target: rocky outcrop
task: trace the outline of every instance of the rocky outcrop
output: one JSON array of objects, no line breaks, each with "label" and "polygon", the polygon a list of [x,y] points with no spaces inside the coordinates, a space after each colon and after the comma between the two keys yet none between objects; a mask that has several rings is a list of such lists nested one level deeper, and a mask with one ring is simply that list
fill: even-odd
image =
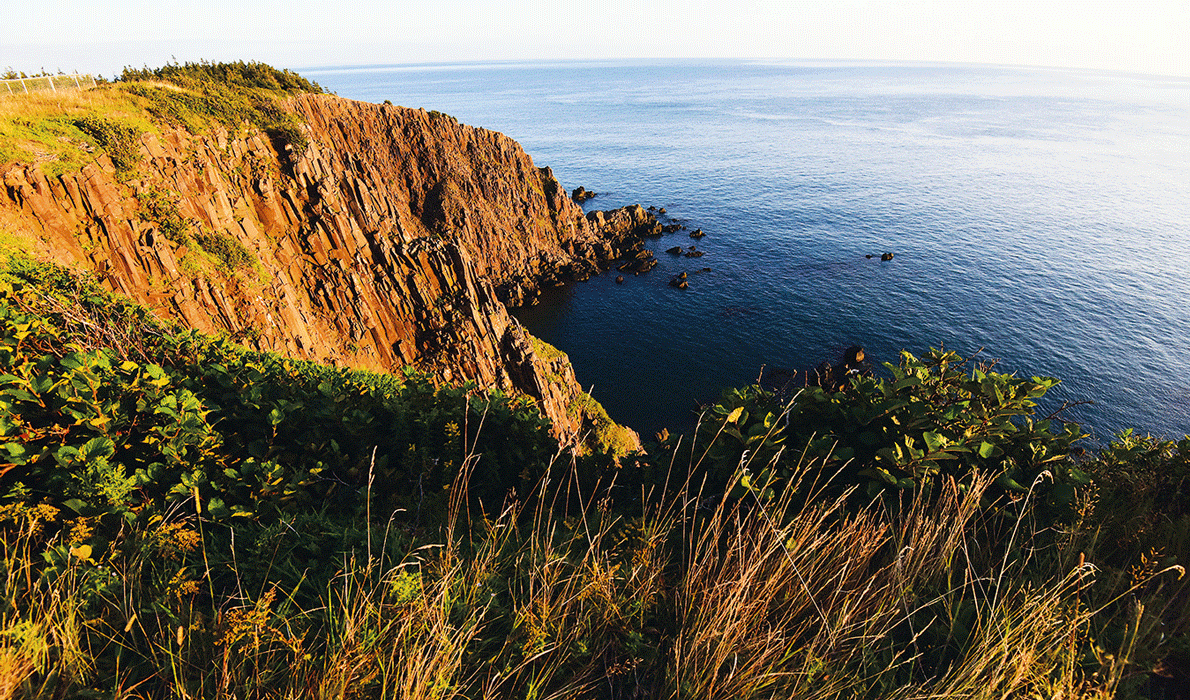
[{"label": "rocky outcrop", "polygon": [[[258,348],[308,359],[388,371],[408,364],[448,382],[465,380],[535,397],[562,439],[572,440],[583,431],[582,419],[563,409],[580,389],[569,373],[535,356],[526,333],[504,308],[529,296],[547,276],[608,267],[613,259],[636,248],[658,222],[640,207],[585,216],[547,168],[537,168],[516,142],[500,134],[464,125],[437,113],[356,102],[326,95],[303,95],[288,104],[305,122],[309,145],[299,153],[256,132],[214,131],[198,136],[177,129],[141,137],[141,166],[133,179],[121,182],[103,154],[77,173],[49,177],[32,165],[17,165],[1,173],[0,226],[43,243],[46,254],[64,264],[92,271],[106,286],[201,331],[224,331]],[[223,239],[242,247],[252,262],[234,270],[207,241]],[[176,216],[169,226],[149,200],[163,201]]]}]

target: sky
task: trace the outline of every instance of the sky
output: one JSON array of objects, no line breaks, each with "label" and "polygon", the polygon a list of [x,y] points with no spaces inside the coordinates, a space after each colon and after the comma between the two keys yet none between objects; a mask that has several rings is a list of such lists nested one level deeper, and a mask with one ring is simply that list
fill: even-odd
[{"label": "sky", "polygon": [[253,60],[293,69],[323,66],[519,60],[650,58],[750,58],[977,63],[1097,69],[1190,77],[1190,0],[1153,0],[1060,2],[1052,0],[883,1],[633,0],[469,0],[243,0],[237,4],[222,0],[6,0],[0,19],[0,70],[87,72],[111,77],[124,66],[159,66],[167,62]]}]

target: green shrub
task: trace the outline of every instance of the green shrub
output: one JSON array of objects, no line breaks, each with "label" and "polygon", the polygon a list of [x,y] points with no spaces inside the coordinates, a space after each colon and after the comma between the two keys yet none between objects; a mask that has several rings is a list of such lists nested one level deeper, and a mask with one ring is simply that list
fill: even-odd
[{"label": "green shrub", "polygon": [[[1176,441],[1137,435],[1131,429],[1118,434],[1087,466],[1096,486],[1093,517],[1105,531],[1119,534],[1104,541],[1101,548],[1111,560],[1121,564],[1139,552],[1157,551],[1159,560],[1179,550],[1190,550],[1190,435]],[[1183,561],[1169,560],[1164,564],[1187,563]]]},{"label": "green shrub", "polygon": [[169,240],[178,245],[187,245],[191,244],[190,223],[181,214],[175,195],[157,187],[150,186],[138,190],[136,195],[140,208],[138,215],[141,220],[156,224],[159,232]]},{"label": "green shrub", "polygon": [[[1034,487],[1052,517],[1071,517],[1078,489],[1091,481],[1071,458],[1074,443],[1084,436],[1075,425],[1034,418],[1035,403],[1058,380],[1036,377],[1024,379],[979,366],[953,352],[933,350],[921,359],[903,351],[899,365],[885,364],[889,379],[854,376],[838,391],[808,386],[787,403],[757,386],[728,391],[707,412],[694,442],[704,446],[684,458],[709,473],[714,483],[723,484],[741,465],[745,467],[743,488],[776,486],[789,472],[791,465],[804,460],[821,460],[824,476],[831,476],[837,489],[858,486],[864,500],[882,495],[895,500],[897,491],[935,490],[950,478],[967,485],[976,473],[998,475],[987,495],[990,504],[1014,500]],[[663,447],[673,451],[677,439],[669,438]]]},{"label": "green shrub", "polygon": [[201,230],[195,234],[194,239],[201,248],[215,257],[226,271],[234,271],[254,267],[257,263],[257,259],[239,240],[224,232]]},{"label": "green shrub", "polygon": [[451,115],[435,110],[429,110],[428,115],[431,120],[443,120],[453,124],[458,124],[458,120]]},{"label": "green shrub", "polygon": [[140,163],[139,140],[141,133],[134,127],[119,120],[92,115],[88,115],[74,120],[73,125],[94,139],[109,155],[118,173],[125,176],[134,172]]},{"label": "green shrub", "polygon": [[120,81],[123,89],[144,99],[148,110],[158,121],[186,128],[195,133],[203,131],[213,122],[232,130],[246,124],[265,131],[280,152],[288,145],[299,155],[309,144],[297,117],[283,108],[279,99],[287,95],[308,92],[320,93],[322,88],[290,71],[282,71],[261,63],[203,63],[171,64],[158,69],[125,69]]},{"label": "green shrub", "polygon": [[293,71],[277,69],[265,63],[237,61],[228,63],[201,61],[182,64],[176,62],[154,69],[146,67],[139,69],[125,67],[120,77],[121,82],[165,81],[181,86],[206,83],[287,93],[322,93],[322,89],[317,83],[309,81]]}]

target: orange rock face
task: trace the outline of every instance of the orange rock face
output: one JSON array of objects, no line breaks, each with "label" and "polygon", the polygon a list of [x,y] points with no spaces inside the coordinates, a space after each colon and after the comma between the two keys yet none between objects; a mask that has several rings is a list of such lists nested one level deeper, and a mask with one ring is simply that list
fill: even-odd
[{"label": "orange rock face", "polygon": [[[448,381],[466,381],[535,397],[563,440],[574,440],[584,425],[566,410],[579,389],[568,362],[536,357],[524,329],[507,312],[503,303],[520,303],[546,277],[591,272],[634,246],[657,222],[639,206],[585,217],[548,170],[537,168],[516,142],[498,133],[462,125],[447,117],[417,110],[355,102],[327,95],[292,97],[288,105],[305,120],[309,146],[299,154],[259,133],[217,130],[198,136],[178,130],[142,137],[142,164],[133,179],[122,183],[103,154],[79,172],[49,179],[34,166],[16,165],[1,174],[0,223],[44,240],[56,262],[91,271],[108,287],[201,331],[229,333],[258,348],[313,360],[385,371],[409,365]],[[234,271],[211,264],[212,256],[193,250],[199,232],[222,234],[242,244],[258,264]],[[143,214],[150,191],[172,202],[194,239],[183,240]]]}]

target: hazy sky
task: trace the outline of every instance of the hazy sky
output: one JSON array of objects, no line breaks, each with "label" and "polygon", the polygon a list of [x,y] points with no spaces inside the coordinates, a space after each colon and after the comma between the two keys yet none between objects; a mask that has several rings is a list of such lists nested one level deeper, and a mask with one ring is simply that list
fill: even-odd
[{"label": "hazy sky", "polygon": [[248,0],[236,3],[220,0],[6,0],[0,19],[0,69],[84,71],[112,76],[123,66],[157,66],[170,60],[259,60],[291,68],[329,65],[531,59],[731,57],[969,62],[1091,68],[1190,76],[1190,0],[1138,0],[1130,2],[989,1],[945,2],[936,1],[764,2],[753,0],[574,0],[547,2],[528,0]]}]

